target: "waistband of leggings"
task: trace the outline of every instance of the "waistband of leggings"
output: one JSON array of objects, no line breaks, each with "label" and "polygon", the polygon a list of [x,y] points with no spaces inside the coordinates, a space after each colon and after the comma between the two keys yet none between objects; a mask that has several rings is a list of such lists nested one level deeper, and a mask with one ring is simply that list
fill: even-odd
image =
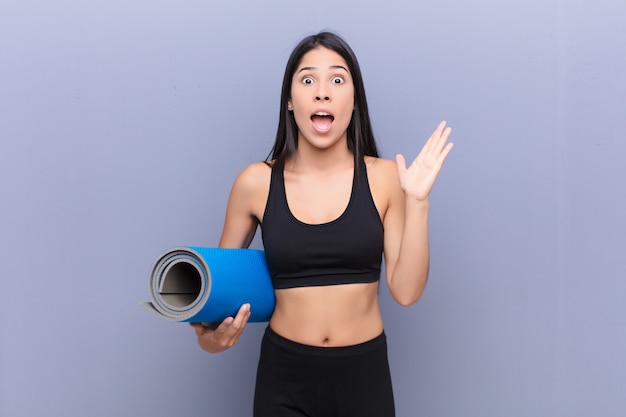
[{"label": "waistband of leggings", "polygon": [[286,338],[278,334],[268,325],[266,329],[264,337],[269,341],[282,348],[304,354],[329,357],[338,356],[352,356],[356,354],[364,353],[382,346],[386,346],[386,335],[384,331],[378,336],[365,342],[353,345],[337,347],[324,347],[308,345],[299,343]]}]

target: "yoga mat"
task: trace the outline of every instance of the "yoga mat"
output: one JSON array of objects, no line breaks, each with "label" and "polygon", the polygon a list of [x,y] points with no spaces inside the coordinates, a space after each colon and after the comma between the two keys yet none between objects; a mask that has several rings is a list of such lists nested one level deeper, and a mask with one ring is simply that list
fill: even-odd
[{"label": "yoga mat", "polygon": [[269,320],[274,309],[275,299],[273,287],[263,251],[251,249],[238,249],[191,247],[178,247],[169,250],[160,256],[153,265],[149,279],[149,290],[151,301],[140,303],[157,316],[171,321],[190,322],[221,322],[227,317],[234,317],[243,303],[250,303],[250,322],[265,322]]}]

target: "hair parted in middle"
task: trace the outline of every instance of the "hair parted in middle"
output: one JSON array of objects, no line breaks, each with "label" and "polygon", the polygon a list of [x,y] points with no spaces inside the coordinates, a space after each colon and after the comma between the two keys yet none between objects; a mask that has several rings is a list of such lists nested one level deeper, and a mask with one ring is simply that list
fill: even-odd
[{"label": "hair parted in middle", "polygon": [[288,102],[291,97],[292,79],[304,55],[315,48],[324,47],[337,53],[345,60],[353,80],[355,108],[347,130],[347,145],[354,155],[355,162],[366,156],[379,157],[369,115],[364,85],[358,61],[353,51],[344,39],[334,33],[325,31],[307,37],[300,41],[293,50],[287,62],[282,85],[278,127],[275,142],[268,159],[284,160],[295,153],[298,143],[298,128],[293,114],[288,108]]}]

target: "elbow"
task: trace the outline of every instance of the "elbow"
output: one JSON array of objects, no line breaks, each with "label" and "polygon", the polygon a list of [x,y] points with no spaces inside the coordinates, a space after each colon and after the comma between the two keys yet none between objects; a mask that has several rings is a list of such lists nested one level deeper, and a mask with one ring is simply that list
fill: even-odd
[{"label": "elbow", "polygon": [[424,277],[419,283],[411,285],[397,285],[397,283],[391,280],[387,283],[392,297],[400,306],[407,307],[411,306],[419,301],[425,289],[426,285],[427,277]]},{"label": "elbow", "polygon": [[409,307],[417,302],[418,301],[408,300],[397,300],[397,302],[400,306],[405,307]]},{"label": "elbow", "polygon": [[421,297],[421,292],[417,294],[392,294],[393,299],[401,306],[404,307],[408,307],[418,302]]}]

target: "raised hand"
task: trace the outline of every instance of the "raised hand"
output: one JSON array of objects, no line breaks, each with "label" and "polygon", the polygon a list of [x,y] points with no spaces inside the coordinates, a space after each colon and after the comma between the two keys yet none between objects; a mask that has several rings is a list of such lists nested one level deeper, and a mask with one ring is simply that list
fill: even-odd
[{"label": "raised hand", "polygon": [[407,168],[404,156],[400,154],[396,155],[396,159],[401,187],[407,197],[422,201],[427,200],[442,166],[453,146],[452,142],[447,142],[451,132],[451,128],[446,126],[446,122],[442,121],[428,139],[420,152],[408,168]]}]

